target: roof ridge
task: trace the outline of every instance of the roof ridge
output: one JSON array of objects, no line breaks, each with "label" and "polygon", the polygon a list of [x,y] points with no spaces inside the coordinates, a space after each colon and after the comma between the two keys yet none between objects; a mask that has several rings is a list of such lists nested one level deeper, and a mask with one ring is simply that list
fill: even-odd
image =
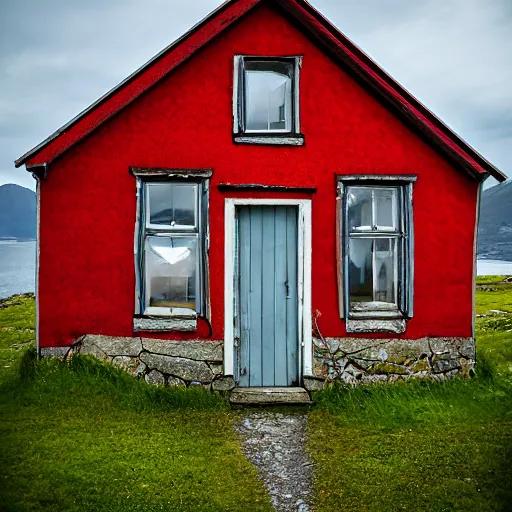
[{"label": "roof ridge", "polygon": [[[456,165],[461,167],[476,179],[481,180],[490,175],[503,182],[507,177],[502,173],[384,70],[368,55],[309,3],[305,0],[227,0],[159,53],[38,145],[15,161],[15,166],[49,164],[75,144],[133,101],[206,44],[259,4],[272,3],[292,17],[322,45],[323,49],[342,62],[377,94],[389,106],[393,107],[397,115],[416,128],[432,144],[436,146]],[[131,86],[138,81],[142,83],[136,88]]]}]

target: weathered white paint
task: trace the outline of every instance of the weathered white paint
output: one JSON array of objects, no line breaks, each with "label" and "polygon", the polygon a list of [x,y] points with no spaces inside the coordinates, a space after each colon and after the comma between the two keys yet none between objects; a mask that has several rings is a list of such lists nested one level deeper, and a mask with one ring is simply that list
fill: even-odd
[{"label": "weathered white paint", "polygon": [[235,217],[237,205],[243,205],[298,206],[298,284],[297,288],[299,309],[298,314],[299,351],[301,362],[299,366],[301,375],[312,375],[312,330],[311,307],[311,231],[312,227],[311,214],[311,201],[307,199],[264,199],[242,198],[226,198],[225,203],[225,269],[224,312],[225,323],[224,330],[224,375],[233,375],[235,350],[234,337],[234,316],[233,303],[234,293],[233,284],[235,270],[234,266],[235,246]]},{"label": "weathered white paint", "polygon": [[159,317],[149,318],[135,317],[133,320],[133,328],[134,332],[145,331],[195,331],[197,328],[197,318],[167,317]]},{"label": "weathered white paint", "polygon": [[477,192],[476,203],[476,210],[474,230],[473,251],[473,271],[472,280],[473,284],[472,291],[472,337],[475,338],[476,332],[476,278],[478,273],[477,264],[478,236],[478,228],[480,216],[480,210],[481,198],[483,187],[484,180],[479,184]]},{"label": "weathered white paint", "polygon": [[351,181],[359,182],[361,181],[384,182],[390,182],[388,181],[397,182],[410,182],[412,183],[417,181],[417,175],[362,175],[356,174],[354,175],[337,175],[338,181],[344,181],[342,182]]},{"label": "weathered white paint", "polygon": [[277,136],[258,136],[237,136],[234,138],[235,142],[240,143],[252,144],[267,145],[287,145],[300,146],[304,145],[304,139],[302,136],[298,137],[291,136],[287,137]]},{"label": "weathered white paint", "polygon": [[[242,135],[241,126],[244,122],[244,109],[243,105],[245,92],[239,90],[239,87],[244,87],[243,67],[245,58],[257,57],[253,55],[234,55],[233,80],[233,134],[238,135],[235,139],[235,142],[244,143],[282,145],[304,145],[304,140],[303,136],[292,135],[289,137],[258,137],[257,134],[287,133],[300,134],[300,73],[302,66],[303,55],[286,58],[294,61],[294,72],[292,93],[293,95],[293,117],[291,130],[265,130],[262,132],[258,130],[246,130],[244,125],[242,128],[244,134],[252,133],[253,136],[245,137]],[[265,60],[272,60],[272,56],[265,56]],[[284,58],[281,56],[274,56],[276,60]]]},{"label": "weathered white paint", "polygon": [[40,319],[39,310],[39,280],[40,258],[40,197],[41,199],[40,190],[40,180],[34,175],[36,182],[36,253],[35,298],[35,322],[36,320],[35,328],[36,348],[36,352],[39,358],[40,351],[39,328],[39,317]]},{"label": "weathered white paint", "polygon": [[140,215],[141,209],[141,199],[142,183],[140,179],[136,179],[136,217],[134,235],[134,264],[135,278],[134,301],[134,313],[137,315],[142,313],[140,309],[140,272],[138,271],[139,263],[139,237],[141,217]]},{"label": "weathered white paint", "polygon": [[405,332],[406,324],[405,319],[373,319],[369,318],[363,319],[352,319],[350,318],[346,320],[346,329],[347,333],[370,333],[374,332],[378,333],[385,332],[400,334]]},{"label": "weathered white paint", "polygon": [[233,87],[233,133],[235,134],[239,132],[240,124],[238,98],[239,93],[238,89],[239,85],[239,80],[240,68],[241,56],[235,54],[234,59]]}]

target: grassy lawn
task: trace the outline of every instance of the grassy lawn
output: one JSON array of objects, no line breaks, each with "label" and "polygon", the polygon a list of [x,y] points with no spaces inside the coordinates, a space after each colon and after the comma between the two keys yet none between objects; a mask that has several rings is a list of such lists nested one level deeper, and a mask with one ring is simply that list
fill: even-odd
[{"label": "grassy lawn", "polygon": [[0,309],[0,510],[4,511],[148,511],[159,510],[200,511],[270,511],[271,506],[254,468],[243,458],[232,428],[233,417],[223,400],[199,388],[186,391],[151,387],[119,371],[87,358],[76,358],[69,364],[46,360],[38,362],[34,359],[34,301],[29,298],[13,298],[10,307]]},{"label": "grassy lawn", "polygon": [[[310,449],[315,466],[316,511],[348,511],[511,511],[512,504],[512,327],[509,323],[511,314],[478,318],[477,325],[478,368],[476,378],[469,381],[457,380],[441,384],[418,383],[367,387],[350,390],[338,388],[323,392],[317,396],[320,405],[309,415]],[[477,290],[478,313],[484,314],[493,309],[512,312],[512,284],[496,286],[497,290]]]},{"label": "grassy lawn", "polygon": [[[232,425],[235,415],[221,398],[199,388],[187,390],[151,387],[118,370],[88,358],[76,358],[66,364],[53,360],[36,361],[34,354],[34,299],[16,296],[0,306],[0,510],[13,511],[143,511],[164,510],[195,511],[270,511],[271,505],[254,468],[243,459]],[[316,511],[512,511],[512,333],[508,323],[512,315],[500,314],[477,318],[478,376],[471,380],[454,380],[441,384],[422,382],[384,386],[369,386],[351,390],[336,388],[317,394],[318,405],[310,414],[308,447],[314,464]],[[478,314],[486,314],[491,310],[512,311],[512,284],[484,287],[477,291]]]},{"label": "grassy lawn", "polygon": [[476,310],[477,314],[485,314],[490,311],[495,310],[512,313],[512,283],[506,283],[502,284],[494,284],[477,290],[476,294],[477,296]]}]

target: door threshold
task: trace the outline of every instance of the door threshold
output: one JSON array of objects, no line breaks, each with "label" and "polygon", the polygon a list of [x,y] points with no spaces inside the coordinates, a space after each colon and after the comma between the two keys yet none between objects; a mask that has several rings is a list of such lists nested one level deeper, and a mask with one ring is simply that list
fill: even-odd
[{"label": "door threshold", "polygon": [[234,405],[312,405],[313,403],[307,390],[301,387],[237,387],[232,390],[229,398],[229,402]]}]

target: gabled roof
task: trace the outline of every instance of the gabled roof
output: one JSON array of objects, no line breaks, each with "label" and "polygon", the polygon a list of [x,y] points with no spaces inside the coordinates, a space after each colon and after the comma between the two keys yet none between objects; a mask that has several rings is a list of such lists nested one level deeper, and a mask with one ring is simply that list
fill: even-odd
[{"label": "gabled roof", "polygon": [[502,182],[507,177],[463,140],[429,110],[400,85],[305,0],[231,0],[224,3],[179,39],[166,48],[138,70],[37,146],[15,161],[16,168],[26,163],[28,168],[40,165],[48,165],[155,84],[209,42],[258,5],[265,3],[271,4],[301,27],[328,54],[368,88],[399,117],[415,129],[455,165],[462,168],[478,181],[490,175]]}]

